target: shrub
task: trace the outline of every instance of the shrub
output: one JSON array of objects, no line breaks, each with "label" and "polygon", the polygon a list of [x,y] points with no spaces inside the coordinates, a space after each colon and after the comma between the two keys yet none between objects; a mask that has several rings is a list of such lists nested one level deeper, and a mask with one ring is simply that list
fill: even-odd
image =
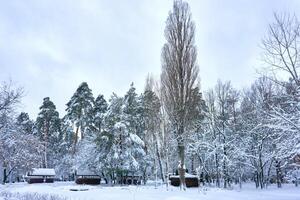
[{"label": "shrub", "polygon": [[2,199],[5,200],[66,200],[68,199],[64,197],[60,197],[56,195],[45,194],[33,193],[17,193],[5,192],[1,192],[0,195],[0,200]]}]

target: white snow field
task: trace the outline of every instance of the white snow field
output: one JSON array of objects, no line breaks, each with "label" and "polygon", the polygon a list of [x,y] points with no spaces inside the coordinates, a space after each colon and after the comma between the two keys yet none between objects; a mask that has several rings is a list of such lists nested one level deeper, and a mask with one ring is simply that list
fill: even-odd
[{"label": "white snow field", "polygon": [[[115,186],[111,187],[105,186],[99,186],[77,185],[71,182],[57,182],[55,183],[31,184],[23,183],[19,183],[3,185],[0,186],[0,192],[23,193],[34,193],[55,195],[72,200],[199,200],[273,200],[300,200],[300,187],[298,188],[292,185],[284,185],[282,189],[278,189],[274,186],[271,186],[267,189],[262,190],[260,189],[255,189],[253,184],[246,184],[242,190],[237,189],[227,190],[215,188],[207,188],[203,189],[193,188],[189,188],[185,191],[181,191],[176,187],[169,187],[168,192],[164,186],[159,186],[156,190],[154,186]],[[70,189],[89,189],[85,191],[70,191]]]}]

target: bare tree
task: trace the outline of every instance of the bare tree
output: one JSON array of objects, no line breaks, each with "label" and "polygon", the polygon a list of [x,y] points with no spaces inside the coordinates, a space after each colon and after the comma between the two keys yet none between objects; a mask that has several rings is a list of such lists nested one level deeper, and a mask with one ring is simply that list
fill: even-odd
[{"label": "bare tree", "polygon": [[15,109],[20,102],[21,97],[22,99],[23,93],[23,89],[21,88],[14,88],[13,82],[11,81],[7,81],[9,82],[4,82],[1,84],[0,85],[0,130],[2,129],[5,124],[7,114],[8,114],[12,115],[14,113]]},{"label": "bare tree", "polygon": [[[300,50],[299,46],[300,38],[300,23],[295,15],[285,14],[281,15],[274,13],[275,22],[269,26],[269,31],[267,37],[262,42],[264,50],[264,60],[268,65],[268,69],[280,73],[285,72],[289,77],[289,81],[279,81],[275,78],[271,78],[277,85],[284,89],[284,93],[276,93],[277,98],[273,98],[273,103],[268,102],[265,113],[272,123],[269,129],[273,128],[271,137],[276,138],[278,144],[274,144],[272,148],[274,152],[270,166],[273,164],[276,170],[276,176],[277,186],[281,188],[282,182],[282,168],[285,164],[285,159],[295,157],[291,153],[296,145],[291,141],[299,141],[299,120],[300,107],[298,106],[300,101],[300,81],[299,77],[300,59]],[[287,130],[293,130],[297,134],[286,134]],[[288,141],[289,145],[282,145],[280,144]],[[283,138],[280,143],[278,138]],[[275,129],[273,124],[278,125]],[[292,136],[294,138],[286,139]]]},{"label": "bare tree", "polygon": [[273,72],[281,71],[287,72],[293,81],[299,86],[300,86],[299,74],[298,70],[300,66],[299,44],[300,40],[300,24],[296,16],[287,14],[280,15],[275,13],[274,15],[275,21],[274,23],[269,25],[269,30],[267,36],[263,39],[262,44],[264,50],[263,59],[266,64],[270,67]]},{"label": "bare tree", "polygon": [[[10,137],[10,132],[13,126],[13,120],[16,109],[20,101],[23,94],[23,89],[21,88],[15,88],[12,81],[10,81],[6,82],[0,83],[0,165],[2,164],[3,165],[3,169],[4,179],[6,179],[7,166],[7,162],[6,161],[12,157],[7,155],[4,153],[9,151],[6,145],[7,141],[11,141],[9,137]],[[14,142],[10,142],[10,144],[12,143]]]},{"label": "bare tree", "polygon": [[196,60],[197,56],[196,47],[194,43],[195,27],[194,23],[191,18],[191,12],[188,4],[180,0],[175,0],[173,6],[173,10],[170,12],[166,22],[165,37],[167,41],[163,47],[162,52],[162,72],[161,76],[164,104],[166,110],[170,121],[171,121],[178,145],[180,185],[181,189],[185,189],[185,135],[188,133],[186,129],[189,123],[190,117],[191,119],[192,109],[195,102],[194,100],[195,94],[199,94],[198,79],[198,73],[199,69]]}]

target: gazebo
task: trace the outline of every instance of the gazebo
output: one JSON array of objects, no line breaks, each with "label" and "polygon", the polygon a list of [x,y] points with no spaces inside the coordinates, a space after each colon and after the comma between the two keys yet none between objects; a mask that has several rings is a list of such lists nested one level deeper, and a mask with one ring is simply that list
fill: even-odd
[{"label": "gazebo", "polygon": [[128,175],[122,177],[120,181],[120,184],[135,185],[141,185],[142,175],[130,173],[126,174]]},{"label": "gazebo", "polygon": [[55,170],[52,168],[33,168],[32,171],[28,172],[26,176],[25,177],[26,180],[29,184],[34,183],[53,183],[56,173],[55,175]]},{"label": "gazebo", "polygon": [[[199,185],[198,177],[195,175],[190,174],[186,173],[185,174],[185,181],[186,187],[198,187]],[[169,177],[170,183],[173,186],[179,186],[180,184],[180,182],[179,175],[172,175]]]},{"label": "gazebo", "polygon": [[99,185],[101,181],[101,177],[97,174],[88,170],[76,170],[75,173],[75,183],[78,184],[84,184],[95,185]]}]

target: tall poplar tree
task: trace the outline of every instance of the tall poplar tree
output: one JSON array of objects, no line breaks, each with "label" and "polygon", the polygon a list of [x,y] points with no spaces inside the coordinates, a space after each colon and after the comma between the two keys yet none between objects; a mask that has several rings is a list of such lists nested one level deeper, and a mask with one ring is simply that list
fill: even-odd
[{"label": "tall poplar tree", "polygon": [[196,62],[197,54],[194,38],[195,34],[195,25],[191,17],[191,12],[188,4],[180,0],[175,0],[173,6],[173,10],[170,12],[166,22],[165,34],[166,42],[163,47],[162,52],[162,71],[161,78],[164,102],[164,105],[172,125],[174,134],[177,140],[179,160],[179,165],[180,185],[181,189],[185,189],[185,137],[188,133],[187,128],[189,122],[190,116],[192,113],[195,96],[198,92],[198,73],[199,69]]}]

